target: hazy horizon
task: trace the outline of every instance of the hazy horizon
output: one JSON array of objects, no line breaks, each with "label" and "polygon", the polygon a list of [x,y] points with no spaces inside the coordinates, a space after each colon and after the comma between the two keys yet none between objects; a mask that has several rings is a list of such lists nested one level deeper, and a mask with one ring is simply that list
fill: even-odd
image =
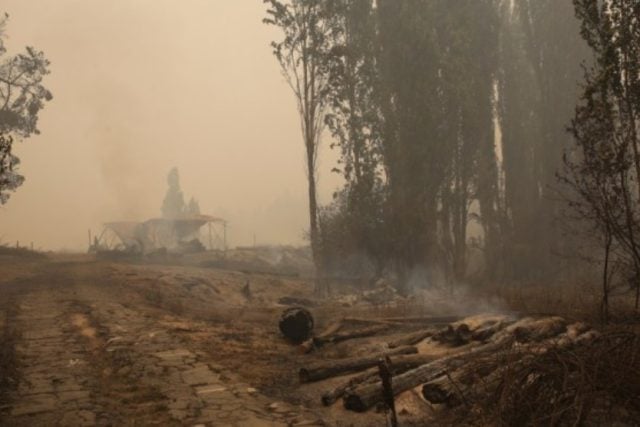
[{"label": "hazy horizon", "polygon": [[[96,2],[75,0],[60,0],[43,12],[44,2],[32,0],[4,0],[1,10],[11,15],[6,30],[6,46],[12,53],[31,45],[44,52],[52,64],[44,85],[53,92],[54,98],[41,113],[39,123],[41,134],[16,145],[15,151],[22,161],[20,170],[27,180],[0,210],[0,242],[12,244],[33,242],[38,248],[84,250],[87,246],[87,230],[99,231],[103,222],[118,220],[141,220],[159,216],[169,170],[174,166],[180,169],[182,189],[187,200],[192,196],[199,201],[202,212],[220,216],[230,221],[229,238],[231,245],[251,244],[255,233],[257,243],[301,244],[308,224],[307,199],[302,139],[294,100],[268,45],[278,32],[262,23],[265,8],[261,1],[229,2],[154,0]],[[320,157],[320,199],[326,203],[341,179],[330,172],[336,154],[331,152],[325,139]]]}]

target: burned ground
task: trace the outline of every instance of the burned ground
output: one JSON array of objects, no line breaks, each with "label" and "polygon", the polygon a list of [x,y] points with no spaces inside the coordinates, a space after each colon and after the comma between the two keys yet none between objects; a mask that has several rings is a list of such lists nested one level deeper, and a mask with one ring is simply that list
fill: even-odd
[{"label": "burned ground", "polygon": [[[422,357],[441,359],[475,349],[472,336],[484,339],[482,325],[493,325],[501,319],[511,321],[523,315],[516,313],[483,315],[465,319],[464,324],[451,321],[460,316],[445,316],[447,307],[438,312],[413,300],[376,302],[375,294],[361,294],[358,298],[366,303],[354,303],[354,295],[337,296],[327,304],[314,298],[312,284],[300,278],[193,267],[107,262],[88,257],[56,255],[46,260],[22,259],[3,260],[2,303],[2,424],[7,425],[280,425],[375,426],[384,424],[384,414],[373,409],[363,413],[344,410],[341,401],[325,408],[320,399],[323,394],[361,374],[351,370],[314,382],[300,383],[299,368],[375,356],[401,345],[414,345]],[[489,410],[488,393],[476,401],[458,405],[433,405],[424,400],[419,386],[397,396],[396,403],[402,425],[420,425],[427,420],[434,425],[469,424],[482,420],[490,424],[510,424]],[[316,320],[316,337],[340,319],[341,331],[326,334],[325,344],[303,350],[287,342],[278,331],[278,320],[285,307],[280,302],[307,303]],[[503,416],[526,401],[527,396],[513,394],[511,383],[500,386],[514,398],[504,402]],[[341,341],[334,338],[365,330],[376,332]],[[526,384],[526,372],[516,372]],[[529,339],[524,329],[520,331],[524,341]],[[550,376],[555,365],[547,363]],[[544,354],[547,362],[555,353]]]}]

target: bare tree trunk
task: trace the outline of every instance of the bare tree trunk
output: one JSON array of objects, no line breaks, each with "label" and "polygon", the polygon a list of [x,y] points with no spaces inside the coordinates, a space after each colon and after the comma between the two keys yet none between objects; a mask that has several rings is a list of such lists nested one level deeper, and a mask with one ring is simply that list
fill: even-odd
[{"label": "bare tree trunk", "polygon": [[308,187],[309,209],[309,220],[310,228],[309,235],[315,271],[315,290],[317,294],[325,296],[327,290],[322,266],[322,261],[319,238],[316,187],[315,160],[314,142],[308,141],[306,145],[307,149],[307,173]]},{"label": "bare tree trunk", "polygon": [[605,324],[608,323],[608,297],[609,295],[608,278],[610,251],[612,240],[611,234],[607,228],[606,232],[605,255],[603,271],[603,286],[602,307],[601,309],[602,319]]}]

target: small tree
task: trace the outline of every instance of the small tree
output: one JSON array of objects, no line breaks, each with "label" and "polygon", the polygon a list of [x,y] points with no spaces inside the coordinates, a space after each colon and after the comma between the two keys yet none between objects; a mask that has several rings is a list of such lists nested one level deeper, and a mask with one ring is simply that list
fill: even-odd
[{"label": "small tree", "polygon": [[[286,2],[275,0],[263,0],[268,5],[266,23],[281,28],[284,38],[272,43],[273,52],[280,65],[284,77],[294,93],[297,104],[306,156],[310,226],[309,233],[315,266],[317,275],[322,276],[322,269],[320,252],[318,247],[319,241],[318,211],[316,183],[317,177],[317,155],[324,124],[324,115],[328,88],[327,57],[330,49],[332,34],[331,21],[326,18],[325,0],[293,0]],[[323,280],[316,280],[317,291],[324,292]]]},{"label": "small tree", "polygon": [[640,4],[635,0],[612,0],[605,2],[597,0],[574,0],[577,16],[582,20],[582,34],[596,56],[594,65],[585,71],[585,84],[581,102],[578,106],[570,128],[576,144],[573,150],[565,155],[565,173],[562,178],[572,189],[576,197],[570,203],[576,212],[592,223],[604,246],[605,257],[603,277],[603,306],[608,304],[609,269],[613,250],[632,267],[636,290],[635,305],[637,311],[640,300],[640,140],[638,130],[640,122]]},{"label": "small tree", "polygon": [[12,147],[14,140],[13,135],[19,138],[27,138],[33,134],[40,134],[37,127],[38,115],[45,102],[52,100],[52,94],[42,85],[43,77],[49,73],[49,61],[45,58],[43,53],[31,47],[26,47],[26,52],[5,58],[6,50],[3,42],[4,28],[8,17],[6,13],[4,18],[0,20],[0,139],[0,205],[6,203],[9,197],[8,192],[15,191],[25,180],[16,171],[19,160],[12,152]]}]

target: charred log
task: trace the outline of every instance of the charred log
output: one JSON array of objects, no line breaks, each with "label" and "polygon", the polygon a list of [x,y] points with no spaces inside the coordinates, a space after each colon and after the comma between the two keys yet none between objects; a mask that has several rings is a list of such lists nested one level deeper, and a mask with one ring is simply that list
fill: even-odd
[{"label": "charred log", "polygon": [[549,339],[541,343],[533,343],[520,350],[518,355],[509,355],[509,357],[517,357],[515,361],[505,363],[504,356],[493,356],[490,361],[481,361],[465,366],[458,370],[422,385],[422,396],[428,401],[435,404],[446,404],[451,407],[456,406],[466,400],[493,392],[510,372],[521,370],[532,364],[536,359],[552,349],[565,349],[574,345],[580,345],[591,341],[599,335],[593,331],[584,332],[585,328],[576,324],[565,333],[554,339]]},{"label": "charred log", "polygon": [[427,338],[432,336],[438,332],[438,329],[434,328],[429,328],[431,329],[427,329],[411,333],[398,338],[392,341],[388,342],[388,348],[394,348],[407,345],[414,345],[419,343]]},{"label": "charred log", "polygon": [[390,325],[375,325],[377,326],[372,326],[351,331],[338,332],[324,337],[319,337],[314,340],[316,346],[320,347],[321,346],[330,343],[336,343],[352,339],[367,337],[375,335],[389,329]]},{"label": "charred log", "polygon": [[415,347],[407,346],[398,348],[379,354],[372,356],[357,358],[352,358],[328,361],[301,368],[299,372],[300,381],[304,383],[309,382],[317,381],[351,372],[361,371],[377,365],[380,359],[387,356],[403,354],[416,354],[417,350]]},{"label": "charred log", "polygon": [[470,342],[472,335],[470,328],[467,324],[462,323],[455,326],[449,325],[445,328],[439,332],[435,334],[432,338],[433,340],[449,346],[456,347],[464,345]]},{"label": "charred log", "polygon": [[343,324],[343,320],[341,319],[334,322],[327,327],[323,332],[318,335],[307,340],[300,345],[300,349],[301,353],[305,354],[311,352],[316,348],[322,346],[321,341],[335,334],[342,328]]},{"label": "charred log", "polygon": [[[378,368],[371,368],[366,371],[331,389],[324,393],[321,398],[322,403],[326,406],[333,404],[349,390],[354,388],[360,385],[374,383],[379,380]],[[390,356],[392,374],[397,375],[425,364],[434,361],[438,357],[431,355],[414,354],[408,355]]]},{"label": "charred log", "polygon": [[460,316],[414,316],[412,317],[391,317],[382,319],[383,321],[399,323],[427,324],[430,325],[440,325],[452,323],[460,320]]},{"label": "charred log", "polygon": [[[472,348],[468,351],[443,358],[406,372],[393,379],[393,390],[396,395],[413,388],[444,376],[449,372],[454,371],[482,356],[503,350],[508,347],[515,341],[514,332],[517,328],[521,328],[521,332],[528,329],[534,329],[526,335],[532,337],[545,335],[559,328],[550,328],[547,319],[537,321],[533,319],[527,318],[517,322],[494,335],[489,343]],[[381,382],[360,387],[345,394],[344,403],[346,409],[362,412],[381,401],[382,396],[382,387]],[[547,332],[534,332],[537,328]]]},{"label": "charred log", "polygon": [[481,341],[483,342],[488,340],[496,333],[514,322],[500,321],[492,322],[488,324],[483,325],[476,329],[472,331],[471,339],[474,341]]},{"label": "charred log", "polygon": [[309,311],[300,307],[292,307],[287,309],[283,312],[279,321],[279,328],[284,337],[292,343],[299,344],[310,338],[312,334],[314,325],[314,321],[313,317]]}]

